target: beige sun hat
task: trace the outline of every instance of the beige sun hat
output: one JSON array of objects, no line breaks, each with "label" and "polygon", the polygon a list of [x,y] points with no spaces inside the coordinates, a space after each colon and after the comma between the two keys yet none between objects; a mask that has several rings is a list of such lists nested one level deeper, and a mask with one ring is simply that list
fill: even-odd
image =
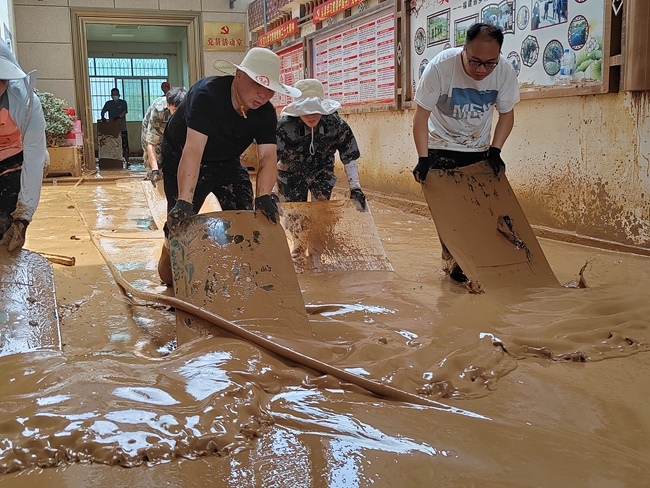
[{"label": "beige sun hat", "polygon": [[240,65],[236,65],[226,60],[218,60],[213,63],[214,68],[229,75],[234,75],[238,69],[244,72],[252,79],[258,83],[274,91],[289,96],[294,97],[301,96],[299,90],[284,84],[280,82],[280,59],[275,53],[268,49],[264,48],[254,47],[248,51]]},{"label": "beige sun hat", "polygon": [[301,91],[301,95],[283,109],[280,116],[292,116],[296,117],[310,115],[314,114],[329,115],[339,110],[342,106],[339,102],[332,99],[325,98],[324,89],[322,83],[316,79],[306,79],[296,82],[295,87]]}]

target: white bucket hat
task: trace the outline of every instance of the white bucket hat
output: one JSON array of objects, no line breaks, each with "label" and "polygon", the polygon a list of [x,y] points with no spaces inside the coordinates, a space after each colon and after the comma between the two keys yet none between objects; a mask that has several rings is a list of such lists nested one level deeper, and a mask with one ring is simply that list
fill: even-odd
[{"label": "white bucket hat", "polygon": [[280,59],[275,53],[265,48],[253,47],[248,52],[239,66],[226,60],[218,60],[213,63],[214,68],[229,75],[234,75],[237,69],[241,70],[256,82],[274,91],[288,96],[295,97],[300,96],[300,91],[292,87],[285,85],[280,82]]},{"label": "white bucket hat", "polygon": [[337,111],[341,108],[341,104],[337,101],[325,98],[323,86],[319,80],[315,79],[306,79],[296,82],[295,86],[303,93],[281,111],[281,117],[286,115],[296,117],[310,115],[314,114],[329,115]]},{"label": "white bucket hat", "polygon": [[0,80],[12,80],[25,78],[27,76],[18,66],[8,59],[0,58]]}]

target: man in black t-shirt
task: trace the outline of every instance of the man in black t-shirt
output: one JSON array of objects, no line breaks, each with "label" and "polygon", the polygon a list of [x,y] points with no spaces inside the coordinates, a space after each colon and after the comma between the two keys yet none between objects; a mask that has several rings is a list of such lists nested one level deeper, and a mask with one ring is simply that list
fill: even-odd
[{"label": "man in black t-shirt", "polygon": [[129,156],[130,152],[128,140],[128,133],[126,119],[126,115],[128,112],[128,106],[126,101],[120,98],[120,94],[119,89],[113,88],[111,91],[111,100],[107,101],[103,107],[101,113],[101,120],[106,122],[105,114],[108,113],[110,120],[121,120],[122,149],[124,160],[129,164]]},{"label": "man in black t-shirt", "polygon": [[[280,83],[280,58],[270,50],[262,48],[252,48],[239,66],[226,61],[215,61],[214,67],[230,76],[215,76],[203,78],[193,85],[165,128],[162,145],[162,163],[165,176],[164,185],[168,208],[168,218],[164,234],[177,233],[183,220],[197,213],[208,195],[212,193],[216,196],[223,210],[253,210],[253,205],[273,222],[277,223],[277,197],[271,194],[277,178],[276,132],[277,116],[270,100],[275,91],[293,97],[300,96],[300,91]],[[259,161],[256,182],[256,197],[253,203],[253,189],[247,169],[241,165],[239,157],[254,140],[257,144]],[[158,267],[161,280],[171,286],[172,280],[168,246],[164,246]]]}]

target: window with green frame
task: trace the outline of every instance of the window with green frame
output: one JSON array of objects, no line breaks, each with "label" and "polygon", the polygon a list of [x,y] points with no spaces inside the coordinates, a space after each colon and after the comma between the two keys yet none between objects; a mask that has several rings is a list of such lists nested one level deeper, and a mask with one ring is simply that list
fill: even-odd
[{"label": "window with green frame", "polygon": [[101,111],[106,101],[111,99],[111,89],[118,88],[122,99],[126,100],[128,105],[127,121],[142,121],[147,109],[154,100],[163,95],[160,87],[162,82],[168,81],[168,60],[164,58],[114,58],[90,57],[88,61],[91,100],[93,119],[98,120],[101,116]]}]

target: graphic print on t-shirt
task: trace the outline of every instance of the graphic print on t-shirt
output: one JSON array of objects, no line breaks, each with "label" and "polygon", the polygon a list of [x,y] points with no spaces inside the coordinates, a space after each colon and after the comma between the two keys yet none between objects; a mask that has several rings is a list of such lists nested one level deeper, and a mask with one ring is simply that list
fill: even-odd
[{"label": "graphic print on t-shirt", "polygon": [[453,88],[451,98],[447,110],[448,115],[456,119],[465,119],[469,118],[476,119],[480,118],[482,114],[492,109],[497,100],[498,94],[498,90],[489,90],[481,91],[471,88]]}]

